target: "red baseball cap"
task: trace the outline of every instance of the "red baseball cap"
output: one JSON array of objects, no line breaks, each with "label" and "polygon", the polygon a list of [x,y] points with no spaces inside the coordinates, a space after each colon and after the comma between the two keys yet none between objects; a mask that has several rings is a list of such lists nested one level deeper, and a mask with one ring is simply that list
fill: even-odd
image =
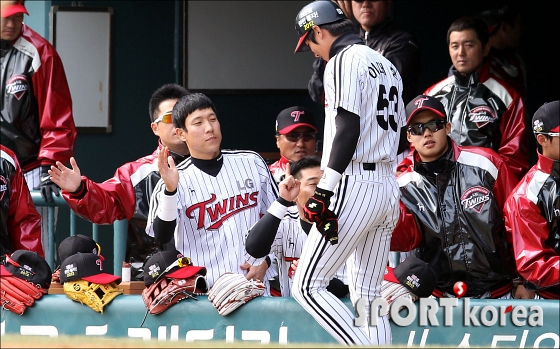
[{"label": "red baseball cap", "polygon": [[18,1],[13,1],[12,4],[6,5],[6,6],[2,8],[2,17],[5,18],[11,16],[15,14],[22,13],[29,15],[28,11],[27,10],[24,5],[24,0],[16,0]]}]

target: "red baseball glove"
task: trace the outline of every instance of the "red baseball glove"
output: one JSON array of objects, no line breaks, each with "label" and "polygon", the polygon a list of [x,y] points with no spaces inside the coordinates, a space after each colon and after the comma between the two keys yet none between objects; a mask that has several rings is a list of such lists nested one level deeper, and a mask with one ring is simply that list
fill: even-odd
[{"label": "red baseball glove", "polygon": [[197,300],[196,295],[205,295],[208,291],[208,283],[205,276],[198,274],[196,274],[191,277],[186,279],[168,278],[164,277],[143,290],[142,295],[143,300],[150,314],[158,314],[164,311],[173,305],[186,298],[191,298]]},{"label": "red baseball glove", "polygon": [[28,307],[33,305],[35,301],[39,299],[43,296],[44,292],[36,287],[34,285],[27,281],[17,277],[0,277],[0,300],[1,306],[19,315],[22,315]]}]

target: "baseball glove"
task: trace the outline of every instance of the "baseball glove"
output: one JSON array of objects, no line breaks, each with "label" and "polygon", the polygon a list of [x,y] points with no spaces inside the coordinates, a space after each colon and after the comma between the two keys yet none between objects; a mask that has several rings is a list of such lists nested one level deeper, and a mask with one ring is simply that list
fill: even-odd
[{"label": "baseball glove", "polygon": [[150,314],[158,314],[164,311],[173,305],[186,298],[191,298],[197,300],[196,295],[205,295],[208,291],[208,283],[205,276],[198,274],[196,274],[191,277],[186,279],[170,278],[164,277],[143,290],[142,294],[142,298]]},{"label": "baseball glove", "polygon": [[63,283],[63,288],[66,295],[71,299],[80,303],[88,306],[96,312],[103,313],[103,308],[116,297],[121,294],[123,294],[123,290],[119,288],[115,282],[113,282],[106,284],[100,284],[89,282],[80,278],[79,280],[70,281]]},{"label": "baseball glove", "polygon": [[18,315],[22,315],[28,307],[33,305],[35,301],[41,298],[44,293],[30,282],[17,277],[0,277],[0,301],[2,306]]},{"label": "baseball glove", "polygon": [[229,314],[242,305],[254,298],[263,295],[266,287],[260,280],[247,280],[243,274],[225,273],[217,279],[215,283],[208,293],[208,298],[218,311],[220,315],[224,316]]},{"label": "baseball glove", "polygon": [[383,298],[387,301],[388,306],[387,310],[387,314],[379,314],[382,315],[387,315],[390,319],[390,312],[394,301],[400,297],[404,297],[409,299],[414,302],[419,298],[412,293],[405,287],[398,283],[390,282],[392,281],[383,280],[381,288],[381,294]]}]

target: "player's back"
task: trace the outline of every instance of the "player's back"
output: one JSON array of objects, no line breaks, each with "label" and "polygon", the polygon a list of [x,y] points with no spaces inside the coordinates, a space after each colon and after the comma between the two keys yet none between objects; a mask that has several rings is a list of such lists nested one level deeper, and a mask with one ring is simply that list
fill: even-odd
[{"label": "player's back", "polygon": [[325,109],[326,113],[324,142],[323,159],[328,159],[336,131],[335,118],[339,107],[360,116],[360,135],[352,161],[367,163],[391,162],[396,159],[400,129],[405,125],[404,104],[402,100],[402,81],[398,71],[391,62],[374,50],[364,45],[354,44],[343,49],[329,60],[325,69],[324,81],[325,87]]}]

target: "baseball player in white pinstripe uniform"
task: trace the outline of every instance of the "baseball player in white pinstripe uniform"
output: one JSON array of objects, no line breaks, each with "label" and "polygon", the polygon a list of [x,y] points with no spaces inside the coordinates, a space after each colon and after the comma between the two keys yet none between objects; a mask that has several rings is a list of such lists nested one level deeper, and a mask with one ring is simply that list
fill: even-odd
[{"label": "baseball player in white pinstripe uniform", "polygon": [[189,147],[191,157],[176,166],[165,150],[160,152],[158,168],[162,178],[156,186],[151,197],[146,233],[164,243],[169,241],[174,237],[177,250],[190,258],[195,264],[207,267],[207,279],[211,287],[218,277],[227,272],[246,274],[247,278],[258,278],[263,280],[266,262],[250,269],[244,257],[246,232],[260,217],[277,197],[277,187],[264,160],[257,153],[250,151],[232,151],[220,150],[222,136],[214,105],[208,97],[199,93],[185,96],[178,100],[172,111],[173,123],[177,130],[177,134]]},{"label": "baseball player in white pinstripe uniform", "polygon": [[[316,187],[323,173],[320,168],[320,159],[315,156],[307,156],[286,166],[286,178],[279,183],[280,196],[268,209],[266,214],[254,225],[248,233],[246,244],[247,259],[251,264],[253,259],[263,257],[271,252],[278,261],[279,271],[279,282],[282,297],[291,297],[292,277],[293,270],[291,266],[294,261],[298,261],[312,224],[303,218],[303,206],[309,197],[313,195]],[[345,269],[343,266],[335,275],[326,289],[340,298],[348,295],[348,288],[346,284]]]},{"label": "baseball player in white pinstripe uniform", "polygon": [[399,190],[393,171],[397,152],[399,131],[405,124],[401,77],[396,68],[381,55],[363,44],[362,40],[352,31],[352,24],[333,1],[315,1],[305,6],[296,17],[295,26],[300,38],[295,52],[311,49],[315,55],[327,61],[324,74],[325,106],[325,127],[322,166],[324,173],[313,196],[307,201],[304,210],[307,219],[316,223],[310,232],[302,253],[294,279],[292,295],[339,343],[387,345],[391,343],[391,330],[386,315],[377,319],[377,326],[354,327],[355,314],[326,290],[327,283],[342,264],[347,260],[350,295],[354,305],[357,299],[366,298],[368,304],[380,295],[380,288],[387,263],[391,236],[399,216]]}]

